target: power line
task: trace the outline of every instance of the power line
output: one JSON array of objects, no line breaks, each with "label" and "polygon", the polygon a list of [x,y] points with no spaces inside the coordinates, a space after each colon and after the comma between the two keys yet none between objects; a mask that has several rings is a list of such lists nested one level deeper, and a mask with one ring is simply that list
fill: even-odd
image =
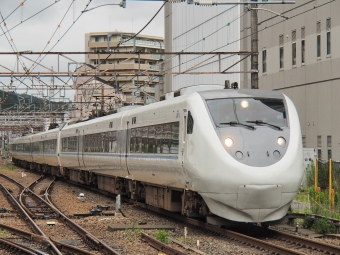
[{"label": "power line", "polygon": [[19,6],[23,6],[23,4],[28,0],[25,0],[19,4],[5,19],[2,19],[4,20],[0,22],[0,25],[5,22],[7,18],[8,18],[19,8],[21,7]]},{"label": "power line", "polygon": [[[17,27],[18,26],[22,24],[30,19],[34,17],[40,13],[46,10],[60,1],[61,0],[57,1],[57,0],[55,2],[44,8],[38,12],[26,19],[22,21],[13,27],[9,29],[8,30],[8,31],[2,34],[0,34],[0,36],[1,36]],[[7,27],[7,24],[6,25]]]}]

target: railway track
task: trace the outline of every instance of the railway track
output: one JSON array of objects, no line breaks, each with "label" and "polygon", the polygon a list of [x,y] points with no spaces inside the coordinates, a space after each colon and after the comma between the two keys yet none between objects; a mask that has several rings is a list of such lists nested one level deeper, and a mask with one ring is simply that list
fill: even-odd
[{"label": "railway track", "polygon": [[[192,226],[217,234],[235,242],[257,248],[263,253],[288,254],[340,254],[340,249],[336,246],[331,245],[321,242],[313,241],[313,240],[286,233],[283,233],[272,229],[264,236],[255,235],[251,236],[237,232],[220,228],[198,221],[167,212],[167,211],[133,201],[129,200],[130,203],[134,203],[140,207],[145,208],[185,223]],[[42,194],[41,190],[46,189],[41,186],[32,186],[31,189],[37,192],[36,196],[41,199]],[[63,244],[58,244],[57,241],[52,239],[53,243],[58,247]],[[56,212],[56,215],[60,216],[62,212]],[[45,195],[47,200],[49,198],[48,193]],[[158,247],[158,251],[164,249]],[[31,191],[26,191],[26,193],[33,192]],[[41,184],[42,186],[45,181],[44,180]],[[78,255],[82,253],[74,253]],[[263,228],[257,228],[259,229],[263,230]],[[48,203],[52,203],[50,200]],[[258,229],[257,232],[261,232]],[[155,247],[157,246],[151,245]]]},{"label": "railway track", "polygon": [[134,203],[141,207],[185,223],[191,226],[220,235],[240,243],[257,248],[264,252],[286,255],[292,254],[303,255],[313,253],[313,255],[320,254],[340,254],[340,247],[302,237],[271,229],[264,229],[261,227],[250,225],[247,226],[254,229],[257,233],[265,231],[265,236],[256,234],[252,236],[238,232],[225,229],[205,223],[201,221],[189,218],[160,209],[137,202],[129,200],[130,203]]},{"label": "railway track", "polygon": [[[54,179],[47,184],[46,179],[39,184],[39,180],[34,182],[28,186],[34,189],[34,190],[39,191],[39,195],[35,194],[32,190],[23,186],[18,182],[6,176],[2,175],[0,176],[22,188],[20,193],[20,188],[16,191],[16,195],[18,195],[18,202],[2,184],[0,186],[10,200],[12,204],[14,204],[24,219],[28,220],[28,223],[34,233],[42,237],[41,243],[46,244],[53,254],[59,255],[72,253],[70,254],[93,255],[89,250],[94,250],[98,251],[102,254],[119,255],[116,251],[102,242],[71,220],[69,219],[56,208],[50,204],[51,202],[48,197],[48,189],[54,181]],[[55,226],[56,222],[51,222],[52,218],[59,222],[60,226],[64,227],[58,231],[61,231],[63,237],[67,236],[71,240],[85,240],[81,247],[87,245],[86,249],[82,249],[62,242],[62,238],[58,238],[56,231],[50,227],[51,225]],[[45,190],[44,197],[47,201],[40,197],[41,195],[41,190]],[[66,234],[66,229],[69,229]],[[41,230],[42,227],[44,231]]]},{"label": "railway track", "polygon": [[[125,202],[131,203],[143,208],[176,220],[197,228],[213,233],[217,234],[231,240],[248,246],[255,247],[264,253],[287,254],[295,254],[304,255],[312,253],[315,254],[340,254],[340,247],[321,242],[275,230],[271,229],[264,238],[258,235],[252,236],[238,232],[225,229],[202,222],[197,220],[172,213],[168,211],[128,199],[125,199]],[[258,233],[264,229],[260,227],[256,227]],[[77,186],[81,186],[86,189],[87,187],[82,185],[76,184]],[[249,223],[248,226],[252,226]],[[75,183],[71,182],[67,182],[70,183]]]}]

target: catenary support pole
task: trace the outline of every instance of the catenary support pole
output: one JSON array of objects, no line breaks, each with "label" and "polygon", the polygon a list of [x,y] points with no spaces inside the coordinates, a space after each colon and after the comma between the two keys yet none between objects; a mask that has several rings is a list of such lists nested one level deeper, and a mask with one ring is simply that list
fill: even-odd
[{"label": "catenary support pole", "polygon": [[[255,9],[251,9],[251,52],[255,52],[258,53],[258,21],[257,10]],[[251,78],[251,89],[258,89],[258,55],[256,54],[252,54],[251,59],[251,71],[252,69]],[[251,8],[257,8],[257,4],[251,4]]]}]

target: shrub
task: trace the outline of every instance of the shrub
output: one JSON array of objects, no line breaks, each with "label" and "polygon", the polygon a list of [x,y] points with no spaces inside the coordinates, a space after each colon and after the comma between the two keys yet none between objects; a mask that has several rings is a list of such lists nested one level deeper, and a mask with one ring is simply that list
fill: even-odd
[{"label": "shrub", "polygon": [[315,221],[311,229],[315,231],[316,233],[323,234],[335,233],[335,229],[336,230],[335,226],[330,223],[327,219],[322,218],[315,220]]},{"label": "shrub", "polygon": [[155,238],[160,241],[164,243],[168,243],[168,234],[163,228],[162,230],[158,230],[156,233]]},{"label": "shrub", "polygon": [[310,217],[307,217],[304,219],[302,224],[303,228],[307,229],[311,229],[312,225],[313,227],[314,219]]}]

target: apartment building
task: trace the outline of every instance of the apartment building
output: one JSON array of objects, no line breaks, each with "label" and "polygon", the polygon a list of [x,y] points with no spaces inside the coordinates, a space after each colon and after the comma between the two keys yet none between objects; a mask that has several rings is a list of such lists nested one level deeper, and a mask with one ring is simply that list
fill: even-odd
[{"label": "apartment building", "polygon": [[[296,106],[298,111],[301,125],[303,145],[306,148],[315,148],[318,154],[318,158],[323,159],[333,158],[335,160],[340,160],[340,119],[339,115],[340,103],[340,47],[338,41],[340,37],[340,17],[337,13],[340,9],[340,1],[314,0],[298,0],[295,4],[283,5],[266,5],[261,7],[276,12],[282,16],[262,10],[258,10],[259,52],[259,88],[263,89],[279,91],[285,94],[292,99]],[[241,38],[244,38],[241,44],[250,47],[250,15],[248,12],[241,20]],[[241,83],[246,84],[250,89],[250,75],[244,74],[241,78]],[[244,7],[243,12],[249,11]],[[249,62],[242,65],[250,65]]]},{"label": "apartment building", "polygon": [[[120,32],[117,31],[113,32],[97,32],[85,34],[85,51],[94,53],[86,54],[85,59],[86,64],[98,71],[98,75],[95,75],[95,80],[101,82],[107,86],[112,87],[115,91],[115,95],[122,99],[119,105],[144,104],[148,104],[154,102],[163,92],[163,79],[159,77],[159,72],[162,67],[164,47],[163,38],[159,37],[144,35],[135,35],[134,33]],[[145,74],[147,70],[148,75],[142,76],[135,76],[138,74]],[[138,52],[140,54],[131,54]],[[135,92],[133,97],[132,92]],[[109,74],[104,73],[109,72]]]}]

